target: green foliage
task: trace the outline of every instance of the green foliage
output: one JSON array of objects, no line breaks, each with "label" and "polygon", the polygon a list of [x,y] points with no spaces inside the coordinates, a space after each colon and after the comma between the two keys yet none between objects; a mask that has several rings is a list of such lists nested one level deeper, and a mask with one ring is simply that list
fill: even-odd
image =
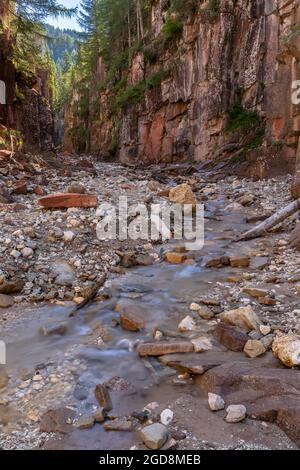
[{"label": "green foliage", "polygon": [[242,105],[239,98],[234,105],[230,108],[229,113],[229,120],[226,129],[227,132],[232,132],[236,130],[240,129],[244,131],[250,128],[252,128],[260,124],[261,120],[257,112],[253,111],[246,110]]},{"label": "green foliage", "polygon": [[131,86],[124,90],[119,93],[116,99],[115,104],[115,108],[124,108],[130,105],[138,104],[141,100],[147,90],[150,90],[160,85],[161,83],[170,73],[163,69],[158,72],[152,75],[146,80],[142,80],[136,84]]},{"label": "green foliage", "polygon": [[280,140],[275,140],[277,141],[273,141],[273,146],[279,149],[282,149],[284,146],[284,141]]},{"label": "green foliage", "polygon": [[183,29],[183,24],[180,18],[169,18],[164,25],[162,29],[162,32],[166,41],[169,41],[177,38],[181,36]]}]

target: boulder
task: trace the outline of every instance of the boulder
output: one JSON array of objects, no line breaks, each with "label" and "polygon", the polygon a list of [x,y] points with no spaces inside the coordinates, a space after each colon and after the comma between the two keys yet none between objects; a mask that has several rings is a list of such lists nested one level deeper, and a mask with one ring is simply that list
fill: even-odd
[{"label": "boulder", "polygon": [[76,207],[89,208],[96,208],[98,205],[98,200],[96,195],[90,195],[71,193],[61,194],[57,194],[45,196],[38,200],[38,204],[47,209],[60,208],[72,208]]},{"label": "boulder", "polygon": [[243,405],[230,405],[226,410],[227,414],[226,418],[225,418],[228,423],[237,423],[243,421],[246,417],[247,410],[245,406]]},{"label": "boulder", "polygon": [[14,303],[14,301],[13,297],[10,296],[5,294],[0,294],[0,308],[7,308],[11,307]]},{"label": "boulder", "polygon": [[170,253],[166,253],[165,258],[168,263],[173,264],[183,264],[186,259],[186,254],[173,252],[168,252]]},{"label": "boulder", "polygon": [[266,349],[260,340],[249,340],[246,344],[244,350],[245,355],[250,358],[258,357],[266,353]]},{"label": "boulder", "polygon": [[144,356],[160,356],[179,353],[186,353],[194,351],[194,347],[192,343],[185,341],[175,341],[173,342],[166,342],[144,343],[139,345],[137,349],[138,354],[143,357]]},{"label": "boulder", "polygon": [[225,323],[221,322],[217,326],[213,333],[214,337],[223,345],[232,351],[238,352],[244,350],[245,345],[249,339],[246,333],[236,328]]},{"label": "boulder", "polygon": [[300,365],[300,335],[289,334],[287,335],[280,335],[275,338],[272,345],[272,349],[274,356],[280,360],[286,367],[292,367]]},{"label": "boulder", "polygon": [[230,263],[231,267],[238,268],[245,268],[249,267],[250,263],[250,257],[247,255],[240,255],[238,256],[234,256],[230,257]]},{"label": "boulder", "polygon": [[125,303],[118,303],[115,309],[120,315],[120,324],[124,330],[136,332],[141,330],[145,327],[146,323],[145,317],[148,313],[146,307],[141,304]]},{"label": "boulder", "polygon": [[178,326],[178,330],[181,332],[186,332],[195,330],[196,326],[196,324],[193,318],[189,316],[187,316],[182,320]]},{"label": "boulder", "polygon": [[73,282],[76,280],[76,276],[74,271],[73,269],[69,264],[69,263],[62,259],[58,259],[51,263],[50,268],[55,277],[55,283],[62,286],[72,286]]},{"label": "boulder", "polygon": [[54,409],[49,410],[41,417],[40,424],[40,432],[52,433],[56,433],[66,434],[71,432],[73,427],[72,426],[72,422],[75,416],[75,412],[71,409],[66,407]]},{"label": "boulder", "polygon": [[224,409],[225,407],[225,402],[221,396],[213,393],[208,393],[208,401],[209,407],[211,411],[219,411]]},{"label": "boulder", "polygon": [[251,306],[246,306],[248,307],[243,307],[233,310],[221,313],[220,318],[226,323],[235,326],[239,327],[247,331],[258,330],[261,324],[261,321],[253,310]]},{"label": "boulder", "polygon": [[150,425],[143,428],[140,434],[143,442],[149,449],[154,450],[159,450],[166,443],[169,434],[167,428],[163,425],[159,423],[154,424]]},{"label": "boulder", "polygon": [[254,298],[263,298],[267,296],[268,296],[269,292],[268,290],[254,287],[248,287],[243,289],[243,293],[244,293]]},{"label": "boulder", "polygon": [[171,189],[169,193],[169,198],[170,202],[174,203],[183,204],[181,205],[189,204],[193,206],[193,208],[196,207],[197,201],[195,196],[191,188],[188,184],[184,183]]},{"label": "boulder", "polygon": [[[252,418],[275,423],[299,446],[300,444],[300,371],[278,367],[277,361],[267,355],[262,358],[250,360],[246,358],[243,362],[235,360],[211,369],[201,376],[197,376],[196,383],[203,390],[207,392],[213,392],[222,395],[227,402],[232,403],[243,403],[247,409],[247,415]],[[198,358],[203,359],[202,354]]]},{"label": "boulder", "polygon": [[74,183],[67,187],[67,193],[76,194],[85,194],[86,192],[86,188],[80,183]]},{"label": "boulder", "polygon": [[82,430],[83,429],[88,429],[93,427],[95,422],[95,419],[93,415],[84,415],[80,417],[77,422],[76,425],[77,428]]},{"label": "boulder", "polygon": [[103,426],[103,428],[107,431],[117,431],[128,432],[133,430],[133,425],[132,421],[128,420],[125,418],[117,418],[110,421],[105,422]]},{"label": "boulder", "polygon": [[1,284],[0,285],[0,293],[3,294],[7,294],[7,295],[21,292],[23,289],[25,284],[23,280],[19,280],[17,279],[15,280],[9,281],[3,280],[5,281]]}]

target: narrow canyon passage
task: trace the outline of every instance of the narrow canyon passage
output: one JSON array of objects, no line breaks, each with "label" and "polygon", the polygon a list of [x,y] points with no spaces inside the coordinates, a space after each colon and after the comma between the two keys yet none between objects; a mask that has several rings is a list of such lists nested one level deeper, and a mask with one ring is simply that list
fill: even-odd
[{"label": "narrow canyon passage", "polygon": [[[57,209],[53,211],[36,210],[36,195],[21,214],[12,223],[5,214],[3,227],[17,242],[35,240],[40,254],[37,260],[29,259],[24,292],[16,298],[17,304],[1,316],[1,329],[7,348],[9,382],[1,397],[1,448],[92,449],[114,449],[145,448],[140,433],[146,422],[160,422],[160,412],[171,409],[172,419],[169,425],[167,447],[181,449],[295,449],[299,443],[299,371],[285,368],[270,349],[277,331],[287,332],[297,326],[299,316],[297,292],[290,279],[297,276],[295,252],[286,248],[286,234],[274,234],[250,242],[230,243],[234,237],[248,228],[269,209],[284,204],[287,179],[282,177],[268,185],[233,177],[221,178],[216,174],[195,170],[192,176],[169,176],[164,184],[151,179],[157,170],[133,171],[120,165],[94,164],[94,171],[107,177],[100,179],[81,167],[72,177],[61,177],[49,170],[44,173],[50,187],[60,188],[74,185],[79,177],[86,189],[96,193],[100,201],[109,194],[111,200],[117,201],[120,194],[126,194],[130,203],[141,201],[151,194],[154,202],[168,203],[162,189],[181,183],[193,183],[199,199],[205,200],[205,246],[201,251],[185,252],[181,241],[172,241],[159,244],[144,241],[108,242],[103,246],[90,231],[96,216],[95,209]],[[105,266],[109,269],[108,279],[93,302],[70,318],[76,298],[82,296],[89,283],[82,281],[88,272]],[[226,409],[214,412],[209,409],[208,393],[221,394],[227,406],[238,404],[246,406],[247,418],[234,424],[225,421]],[[94,415],[99,405],[94,394],[97,384],[106,385],[113,406],[104,423],[95,423]],[[235,328],[221,315],[237,308]],[[59,226],[63,227],[74,235],[71,241],[60,240]],[[58,286],[47,266],[59,267]],[[25,303],[28,298],[37,299],[45,302],[36,308]],[[252,204],[244,206],[235,201],[248,198],[253,197]],[[246,354],[242,351],[248,340],[255,349]],[[244,314],[252,326],[240,328]],[[140,348],[150,343],[151,347],[145,356]],[[178,175],[184,174],[185,168],[179,165],[176,169]],[[70,285],[67,281],[71,274],[78,280]],[[170,343],[174,346],[174,354],[167,354]],[[72,264],[57,262],[72,258]],[[28,200],[28,196],[19,196],[20,201]],[[32,232],[24,237],[30,224]],[[57,288],[59,298],[52,296]],[[255,350],[260,343],[263,351]]]},{"label": "narrow canyon passage", "polygon": [[[194,451],[211,450],[300,450],[300,165],[300,0],[0,0],[0,450]],[[187,237],[198,228],[196,239]]]}]

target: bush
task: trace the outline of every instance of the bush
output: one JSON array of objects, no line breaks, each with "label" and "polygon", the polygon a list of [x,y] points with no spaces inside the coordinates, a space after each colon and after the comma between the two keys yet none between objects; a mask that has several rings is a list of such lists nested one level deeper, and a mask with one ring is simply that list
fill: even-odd
[{"label": "bush", "polygon": [[148,79],[140,81],[136,84],[129,87],[125,90],[121,91],[117,96],[115,103],[115,107],[120,108],[124,108],[129,105],[134,105],[139,103],[147,90],[152,89],[160,85],[163,80],[169,75],[168,71],[162,69],[158,72],[152,75]]},{"label": "bush", "polygon": [[261,120],[257,112],[253,111],[246,110],[241,103],[239,99],[229,110],[229,120],[226,129],[227,132],[232,132],[238,129],[244,130],[248,128],[252,128],[259,124],[260,124]]},{"label": "bush", "polygon": [[166,41],[169,41],[179,37],[182,33],[183,29],[183,25],[181,20],[177,18],[171,19],[173,18],[169,18],[164,25],[162,29],[162,32],[164,36]]}]

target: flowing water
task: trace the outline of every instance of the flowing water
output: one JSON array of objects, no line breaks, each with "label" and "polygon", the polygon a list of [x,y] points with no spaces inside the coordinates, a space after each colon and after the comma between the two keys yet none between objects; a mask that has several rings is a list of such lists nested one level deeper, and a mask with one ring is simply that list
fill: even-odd
[{"label": "flowing water", "polygon": [[[34,311],[22,321],[16,322],[14,328],[9,330],[7,338],[8,348],[7,352],[9,373],[13,376],[27,368],[38,368],[40,364],[56,364],[57,360],[74,347],[73,355],[75,359],[84,360],[87,365],[86,370],[79,377],[79,383],[93,393],[96,383],[102,383],[116,376],[123,378],[132,385],[126,390],[111,392],[114,416],[128,416],[132,412],[143,408],[147,403],[155,401],[159,403],[176,401],[179,397],[195,397],[200,400],[201,394],[189,380],[185,386],[175,386],[173,380],[178,376],[174,370],[159,363],[156,359],[142,360],[135,351],[135,346],[140,342],[153,339],[153,330],[157,328],[170,337],[178,337],[178,323],[189,313],[188,306],[194,299],[211,294],[216,286],[225,294],[229,292],[220,284],[231,274],[236,274],[238,270],[230,268],[218,269],[205,269],[203,265],[208,255],[232,252],[236,254],[237,247],[233,244],[229,246],[228,240],[245,228],[244,215],[238,211],[224,213],[225,201],[209,202],[205,227],[206,240],[204,249],[196,255],[196,263],[192,265],[171,265],[164,262],[145,267],[127,270],[126,275],[110,277],[106,288],[111,296],[108,300],[88,306],[73,318],[68,317],[70,309],[62,307],[47,305]],[[46,444],[46,448],[81,449],[127,449],[137,442],[136,433],[106,432],[99,424],[93,428],[85,431],[75,429],[72,433],[59,439],[51,440]],[[147,317],[147,325],[144,331],[139,333],[131,333],[114,324],[114,319],[119,318],[113,307],[121,300],[137,303],[145,310]],[[91,327],[96,321],[100,321],[110,338],[106,343],[106,349],[100,349],[85,342]],[[68,335],[43,337],[39,332],[39,326],[58,320],[68,322]],[[86,412],[91,405],[91,398],[81,401],[74,401],[81,412]],[[206,332],[211,328],[210,323],[201,319],[199,323],[201,331]],[[231,437],[222,436],[224,443],[228,445]],[[250,250],[253,245],[248,244],[244,249]],[[57,404],[61,404],[58,395]]]}]

